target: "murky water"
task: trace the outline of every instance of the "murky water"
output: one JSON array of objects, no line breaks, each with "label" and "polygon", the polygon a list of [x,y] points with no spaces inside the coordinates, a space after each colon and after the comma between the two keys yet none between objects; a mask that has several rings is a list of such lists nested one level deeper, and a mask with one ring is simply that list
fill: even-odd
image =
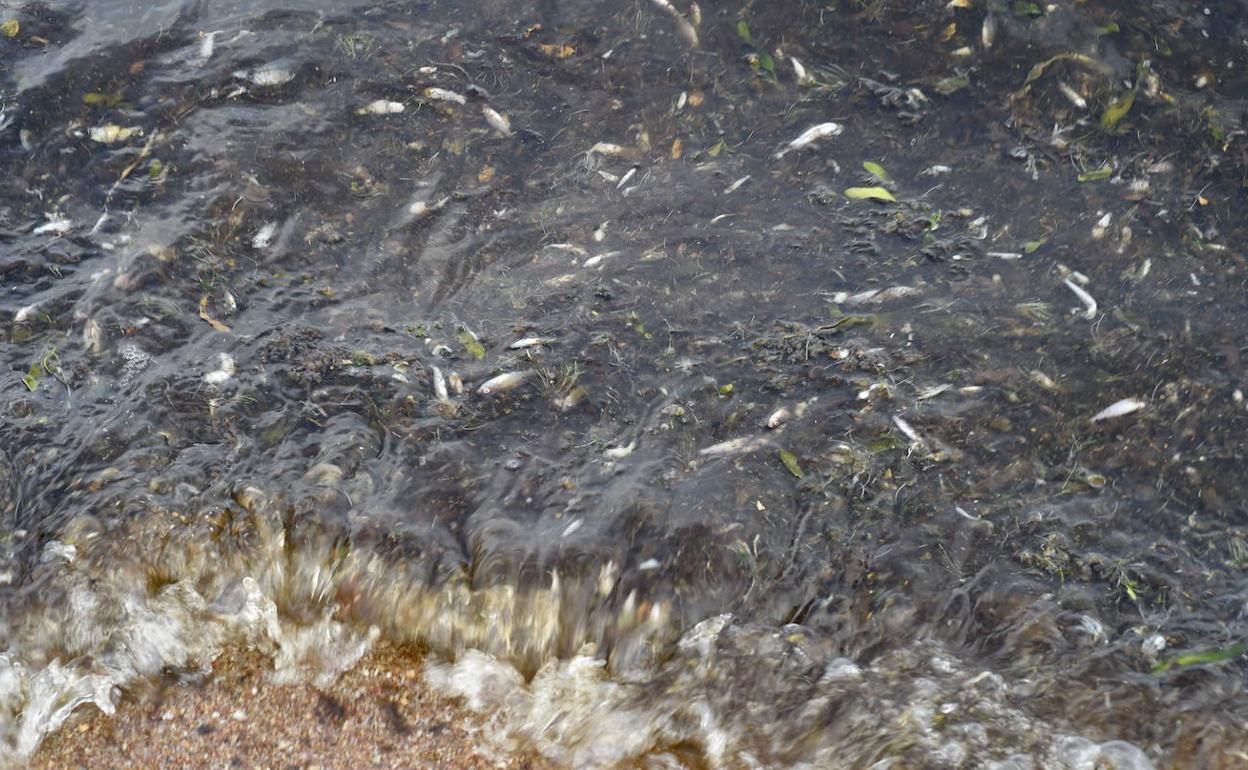
[{"label": "murky water", "polygon": [[1236,767],[1248,762],[1244,650],[1248,589],[1245,214],[1248,13],[1236,2],[1187,3],[753,2],[326,2],[130,2],[8,4],[3,12],[0,255],[2,352],[0,716],[6,760],[16,763],[76,707],[110,709],[127,687],[156,674],[200,670],[224,644],[246,640],[271,653],[284,676],[333,676],[376,636],[423,641],[446,658],[428,678],[487,712],[498,745],[532,747],[577,767],[1081,768]]}]

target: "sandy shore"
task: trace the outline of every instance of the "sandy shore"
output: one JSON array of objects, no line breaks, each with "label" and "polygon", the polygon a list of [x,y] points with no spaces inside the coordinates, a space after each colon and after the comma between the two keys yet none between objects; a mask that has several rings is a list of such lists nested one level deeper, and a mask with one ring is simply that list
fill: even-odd
[{"label": "sandy shore", "polygon": [[548,761],[536,756],[499,754],[476,735],[481,720],[453,701],[430,692],[421,681],[422,656],[418,649],[379,645],[325,691],[309,685],[278,685],[264,675],[271,666],[267,658],[253,652],[233,650],[219,658],[210,677],[201,682],[156,685],[149,692],[126,696],[111,719],[92,707],[83,708],[42,745],[29,766],[39,770],[160,768],[164,770],[221,770],[239,768],[262,770],[395,770],[413,768],[530,768],[556,768]]}]

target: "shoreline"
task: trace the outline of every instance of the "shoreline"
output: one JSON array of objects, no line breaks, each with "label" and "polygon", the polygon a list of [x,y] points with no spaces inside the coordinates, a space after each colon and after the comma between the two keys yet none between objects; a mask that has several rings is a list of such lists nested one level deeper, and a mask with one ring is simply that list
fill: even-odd
[{"label": "shoreline", "polygon": [[126,692],[111,718],[93,707],[80,709],[57,731],[46,737],[27,765],[33,770],[161,768],[165,770],[217,770],[224,768],[283,770],[395,770],[410,768],[556,770],[557,764],[531,753],[505,753],[487,746],[479,737],[482,719],[452,699],[432,692],[421,678],[425,655],[418,647],[378,642],[360,661],[323,690],[310,683],[281,684],[271,681],[272,660],[259,652],[229,647],[214,663],[213,672],[199,682],[157,682],[139,692]]}]

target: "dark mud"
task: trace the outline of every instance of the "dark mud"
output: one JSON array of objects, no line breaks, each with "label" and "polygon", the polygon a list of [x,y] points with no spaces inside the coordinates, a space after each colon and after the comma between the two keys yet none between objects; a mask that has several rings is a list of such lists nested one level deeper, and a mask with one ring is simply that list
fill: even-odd
[{"label": "dark mud", "polygon": [[[271,1],[246,8],[198,3],[21,6],[4,33],[0,296],[5,403],[0,433],[5,592],[0,703],[13,757],[82,702],[109,709],[123,687],[159,673],[197,670],[225,644],[247,642],[273,654],[283,670],[329,675],[361,655],[371,629],[457,657],[431,679],[493,714],[498,741],[578,765],[912,767],[1234,767],[1248,755],[1243,649],[1246,598],[1244,199],[1247,17],[1238,3],[1009,3],[729,3],[669,11],[654,3],[389,3],[352,6]],[[834,121],[842,131],[803,148],[785,149],[808,128]],[[478,387],[505,372],[520,384],[484,396]]]}]

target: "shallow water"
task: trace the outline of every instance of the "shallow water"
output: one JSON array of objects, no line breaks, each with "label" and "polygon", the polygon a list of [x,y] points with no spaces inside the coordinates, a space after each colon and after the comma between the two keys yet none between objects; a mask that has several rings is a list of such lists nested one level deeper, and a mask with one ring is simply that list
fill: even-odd
[{"label": "shallow water", "polygon": [[[1248,756],[1243,651],[1246,623],[1244,331],[1245,36],[1248,17],[1236,3],[1078,3],[961,8],[938,3],[727,3],[667,10],[652,2],[48,3],[6,9],[4,33],[0,296],[5,401],[0,430],[3,606],[0,717],[7,760],[16,763],[77,706],[106,709],[145,677],[203,669],[224,645],[245,640],[272,654],[281,677],[326,677],[354,662],[375,636],[423,641],[446,658],[428,678],[490,714],[493,743],[537,750],[577,767],[1234,767]],[[789,143],[827,121],[842,129],[802,148]],[[504,373],[517,374],[487,395],[479,387]]]}]

